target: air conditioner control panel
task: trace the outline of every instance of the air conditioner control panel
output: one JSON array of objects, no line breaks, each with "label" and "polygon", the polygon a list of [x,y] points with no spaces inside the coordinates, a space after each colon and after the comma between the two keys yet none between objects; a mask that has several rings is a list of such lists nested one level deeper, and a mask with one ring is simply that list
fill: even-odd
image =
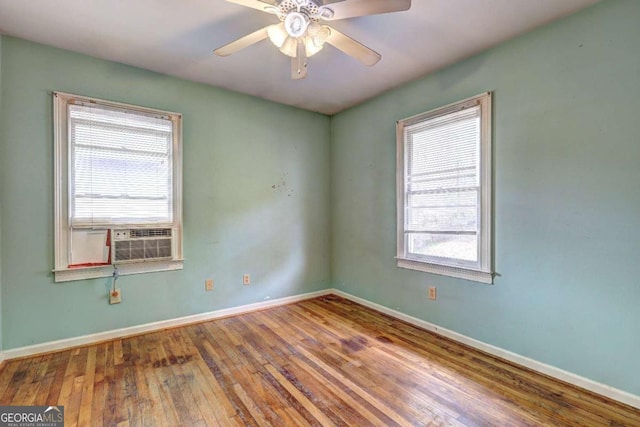
[{"label": "air conditioner control panel", "polygon": [[113,233],[113,239],[116,240],[122,240],[129,239],[130,237],[130,233],[128,229],[123,229],[119,230],[114,228]]}]

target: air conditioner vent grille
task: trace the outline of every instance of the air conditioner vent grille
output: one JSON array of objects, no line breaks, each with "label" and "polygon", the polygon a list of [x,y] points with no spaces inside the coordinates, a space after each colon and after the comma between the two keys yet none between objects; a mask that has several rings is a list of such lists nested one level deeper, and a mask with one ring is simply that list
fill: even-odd
[{"label": "air conditioner vent grille", "polygon": [[173,254],[172,248],[173,246],[172,229],[137,229],[113,230],[114,239],[112,257],[113,261],[117,263],[124,262],[135,262],[171,259]]},{"label": "air conditioner vent grille", "polygon": [[158,237],[164,236],[169,237],[171,236],[172,228],[152,228],[148,229],[130,229],[130,238]]}]

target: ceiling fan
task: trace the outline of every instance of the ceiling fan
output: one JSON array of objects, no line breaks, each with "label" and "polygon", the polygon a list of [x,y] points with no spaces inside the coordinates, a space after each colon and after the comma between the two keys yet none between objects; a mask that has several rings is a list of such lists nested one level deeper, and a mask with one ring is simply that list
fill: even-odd
[{"label": "ceiling fan", "polygon": [[407,10],[411,7],[411,0],[339,0],[332,2],[317,0],[227,0],[227,1],[275,15],[279,18],[280,23],[265,27],[225,45],[213,51],[216,55],[227,56],[267,38],[284,54],[292,58],[292,79],[304,79],[307,75],[307,59],[321,50],[326,42],[368,66],[373,66],[381,59],[381,55],[330,26],[321,24],[322,21],[328,21]]}]

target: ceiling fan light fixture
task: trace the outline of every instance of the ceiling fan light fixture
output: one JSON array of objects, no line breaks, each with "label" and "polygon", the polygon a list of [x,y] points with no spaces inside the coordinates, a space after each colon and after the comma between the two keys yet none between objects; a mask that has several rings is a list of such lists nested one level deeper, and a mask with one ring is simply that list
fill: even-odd
[{"label": "ceiling fan light fixture", "polygon": [[307,29],[307,35],[309,36],[313,36],[317,34],[320,30],[322,27],[321,25],[316,22],[310,22],[310,23]]},{"label": "ceiling fan light fixture", "polygon": [[284,41],[280,48],[279,48],[282,53],[293,58],[297,57],[297,51],[298,39],[291,37],[287,37]]},{"label": "ceiling fan light fixture", "polygon": [[304,42],[306,54],[307,57],[310,57],[322,50],[322,45],[319,46],[314,43],[313,38],[309,37],[305,37]]},{"label": "ceiling fan light fixture", "polygon": [[324,26],[314,35],[313,36],[313,43],[321,47],[322,47],[327,40],[330,36],[331,35],[331,31],[329,27],[328,26]]},{"label": "ceiling fan light fixture", "polygon": [[285,41],[289,36],[285,29],[284,23],[280,22],[282,23],[272,25],[267,28],[267,33],[270,40],[276,47],[281,48]]},{"label": "ceiling fan light fixture", "polygon": [[316,54],[323,48],[326,41],[330,35],[330,29],[325,26],[319,29],[312,35],[310,30],[309,32],[310,34],[305,37],[304,41],[306,52],[306,56],[309,57]]}]

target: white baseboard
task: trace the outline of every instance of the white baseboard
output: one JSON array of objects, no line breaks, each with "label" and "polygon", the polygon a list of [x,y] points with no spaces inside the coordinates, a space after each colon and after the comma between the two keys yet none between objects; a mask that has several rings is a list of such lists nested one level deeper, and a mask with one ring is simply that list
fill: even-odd
[{"label": "white baseboard", "polygon": [[87,335],[6,350],[0,357],[1,362],[3,356],[7,360],[62,350],[109,340],[181,326],[265,309],[314,298],[332,293],[331,289],[319,291],[250,304],[224,309],[155,322]]},{"label": "white baseboard", "polygon": [[635,395],[558,368],[492,345],[488,344],[417,318],[336,289],[330,289],[332,293],[360,304],[440,335],[498,357],[552,377],[598,394],[640,409],[640,396]]}]

